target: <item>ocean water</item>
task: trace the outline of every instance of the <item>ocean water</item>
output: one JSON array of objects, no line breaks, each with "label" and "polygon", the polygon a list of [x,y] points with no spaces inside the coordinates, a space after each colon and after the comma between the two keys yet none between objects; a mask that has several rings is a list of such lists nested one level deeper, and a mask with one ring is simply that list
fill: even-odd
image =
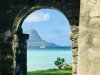
[{"label": "ocean water", "polygon": [[62,48],[47,48],[43,49],[39,48],[28,48],[27,53],[27,71],[42,70],[48,69],[57,68],[54,64],[54,61],[58,58],[56,57],[64,58],[66,63],[72,63],[72,52],[71,47],[68,48],[66,47]]}]

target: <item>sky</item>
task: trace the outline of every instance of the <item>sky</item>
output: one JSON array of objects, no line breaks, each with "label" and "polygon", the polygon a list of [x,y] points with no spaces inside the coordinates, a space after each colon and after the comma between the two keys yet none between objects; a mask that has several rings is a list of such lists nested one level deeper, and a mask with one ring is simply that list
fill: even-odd
[{"label": "sky", "polygon": [[38,10],[37,10],[33,12],[28,16],[27,17],[24,21],[22,25],[23,32],[28,31],[33,29],[37,31],[41,38],[46,41],[52,43],[54,43],[60,46],[71,46],[71,40],[69,38],[69,34],[71,31],[70,25],[68,20],[64,15],[64,14],[57,10],[53,9],[40,9]]}]

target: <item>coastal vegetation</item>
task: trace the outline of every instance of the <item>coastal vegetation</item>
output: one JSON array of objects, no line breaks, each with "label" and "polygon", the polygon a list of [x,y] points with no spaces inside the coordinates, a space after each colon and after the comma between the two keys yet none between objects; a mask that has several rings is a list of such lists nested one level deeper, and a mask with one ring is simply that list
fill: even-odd
[{"label": "coastal vegetation", "polygon": [[71,70],[72,69],[72,65],[70,64],[68,64],[66,63],[64,58],[62,58],[58,57],[56,61],[54,61],[54,64],[59,68],[57,69],[67,70]]},{"label": "coastal vegetation", "polygon": [[28,71],[27,75],[72,75],[72,70],[68,70],[56,69],[50,69],[48,70],[41,70],[29,72]]},{"label": "coastal vegetation", "polygon": [[63,58],[58,57],[56,61],[54,61],[54,64],[59,68],[57,69],[54,68],[54,69],[40,70],[33,71],[31,72],[27,72],[27,75],[72,75],[72,64],[69,64],[65,63],[65,59]]}]

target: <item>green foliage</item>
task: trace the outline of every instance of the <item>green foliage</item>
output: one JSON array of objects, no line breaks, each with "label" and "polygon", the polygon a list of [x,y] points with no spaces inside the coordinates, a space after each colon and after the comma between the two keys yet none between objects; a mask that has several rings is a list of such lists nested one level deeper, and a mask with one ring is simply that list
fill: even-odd
[{"label": "green foliage", "polygon": [[58,57],[56,61],[54,61],[54,63],[58,68],[59,69],[68,70],[72,70],[72,65],[65,63],[65,59],[63,58]]},{"label": "green foliage", "polygon": [[69,71],[65,70],[54,69],[50,69],[48,70],[41,70],[29,72],[28,71],[27,75],[72,75],[72,70],[67,70]]},{"label": "green foliage", "polygon": [[65,64],[62,65],[62,69],[65,70],[72,70],[72,64],[63,63]]},{"label": "green foliage", "polygon": [[60,70],[62,66],[65,61],[64,58],[62,58],[58,57],[56,61],[54,61],[54,63]]}]

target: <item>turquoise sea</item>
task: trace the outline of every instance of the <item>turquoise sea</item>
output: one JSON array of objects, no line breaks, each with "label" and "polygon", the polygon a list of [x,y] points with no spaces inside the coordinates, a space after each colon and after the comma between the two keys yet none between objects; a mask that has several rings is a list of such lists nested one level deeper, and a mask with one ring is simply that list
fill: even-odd
[{"label": "turquoise sea", "polygon": [[66,63],[72,63],[72,52],[71,47],[63,47],[59,48],[58,47],[54,48],[28,48],[27,53],[27,71],[42,70],[48,69],[57,68],[54,64],[54,61],[58,58],[56,57],[64,58]]}]

